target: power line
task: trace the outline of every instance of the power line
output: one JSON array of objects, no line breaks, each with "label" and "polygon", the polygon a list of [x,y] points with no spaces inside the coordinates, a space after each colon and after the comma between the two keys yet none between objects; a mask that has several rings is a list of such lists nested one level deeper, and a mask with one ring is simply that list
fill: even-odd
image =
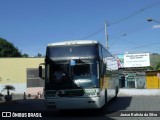
[{"label": "power line", "polygon": [[159,44],[159,42],[155,42],[157,43],[154,43],[146,45],[134,47],[130,49],[129,50],[142,48],[145,47],[149,47],[150,46]]},{"label": "power line", "polygon": [[115,42],[119,40],[119,38],[123,37],[127,35],[127,33],[123,33],[123,34],[114,38],[111,38],[115,41],[112,41],[111,45],[110,43],[110,47],[114,45]]},{"label": "power line", "polygon": [[[110,45],[110,47],[114,45],[116,42],[117,41],[121,38],[127,36],[131,34],[134,34],[142,30],[147,30],[145,29],[149,27],[145,26],[142,26],[141,23],[137,25],[136,26],[135,28],[137,29],[133,29],[131,30],[130,28],[131,31],[126,32],[114,38],[111,38],[111,42],[112,41]],[[135,44],[137,45],[138,44],[132,41],[127,41],[128,43]],[[137,28],[137,26],[138,26],[138,27]]]},{"label": "power line", "polygon": [[104,26],[103,28],[101,28],[95,32],[81,39],[87,39],[99,33],[104,30]]},{"label": "power line", "polygon": [[159,2],[154,3],[145,7],[144,7],[141,9],[125,17],[114,22],[112,22],[108,25],[113,25],[124,21],[137,15],[140,14],[140,13],[145,11],[146,10],[156,6],[160,4],[160,0]]},{"label": "power line", "polygon": [[[151,46],[156,45],[158,45],[160,42],[155,42],[157,43],[153,43],[145,45],[135,47],[128,49],[123,50],[120,52],[124,51],[128,51],[128,53],[131,49],[132,50],[138,49]],[[121,51],[116,51],[119,52]],[[115,51],[114,50],[114,52],[115,52]]]},{"label": "power line", "polygon": [[[146,6],[135,12],[123,18],[110,23],[106,26],[109,26],[114,25],[124,21],[137,15],[140,14],[140,13],[145,11],[146,10],[156,6],[160,4],[160,0],[159,2],[154,3],[150,5]],[[104,30],[104,27],[101,28],[87,36],[82,38],[83,39],[87,39],[94,36],[95,35],[99,33]]]},{"label": "power line", "polygon": [[[121,38],[125,36],[127,36],[131,34],[134,34],[142,30],[148,30],[145,28],[149,28],[149,27],[145,25],[146,26],[142,25],[142,23],[140,23],[136,25],[135,28],[137,29],[132,29],[131,27],[127,29],[131,30],[118,36],[113,38],[111,38],[112,44],[111,42],[110,47],[114,45],[116,41],[117,41]],[[129,43],[133,44],[137,44],[137,43],[130,41],[126,41]],[[155,18],[159,18],[160,16],[156,16]],[[137,26],[138,26],[138,27],[137,28]]]}]

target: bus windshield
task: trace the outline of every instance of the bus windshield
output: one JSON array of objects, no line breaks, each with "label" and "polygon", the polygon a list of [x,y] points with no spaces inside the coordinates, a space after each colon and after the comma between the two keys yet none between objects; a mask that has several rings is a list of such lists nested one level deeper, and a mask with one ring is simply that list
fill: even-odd
[{"label": "bus windshield", "polygon": [[96,66],[97,67],[96,63],[95,63],[90,60],[78,60],[76,65],[72,67],[73,75],[73,79],[74,83],[78,85],[78,86],[85,87],[97,87],[97,70]]},{"label": "bus windshield", "polygon": [[53,63],[53,61],[49,64],[47,65],[49,66],[48,68],[49,70],[47,71],[48,79],[46,82],[46,90],[48,85],[48,89],[52,88],[55,89],[70,89],[79,87],[83,88],[98,87],[99,85],[98,78],[99,74],[97,69],[98,65],[99,64],[95,61],[97,60],[81,59],[82,60],[78,59],[79,60],[71,60],[55,61]]},{"label": "bus windshield", "polygon": [[75,58],[80,57],[78,58],[84,57],[88,57],[93,58],[97,56],[97,48],[95,44],[91,44],[93,45],[82,45],[66,46],[51,46],[47,47],[47,51],[46,56],[49,58],[54,59],[52,60],[58,59],[58,60],[74,58],[77,57]]}]

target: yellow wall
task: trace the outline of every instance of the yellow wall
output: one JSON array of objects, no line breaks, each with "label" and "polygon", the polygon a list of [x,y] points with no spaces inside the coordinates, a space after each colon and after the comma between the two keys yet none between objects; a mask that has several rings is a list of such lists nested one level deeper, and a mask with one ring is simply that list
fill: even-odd
[{"label": "yellow wall", "polygon": [[38,68],[38,67],[40,63],[44,63],[44,58],[0,58],[0,84],[15,83],[26,83],[27,78],[26,73],[26,69],[29,68]]},{"label": "yellow wall", "polygon": [[151,72],[147,72],[146,77],[146,88],[149,89],[160,89],[160,80],[157,76],[157,73],[160,73],[160,71],[149,71]]}]

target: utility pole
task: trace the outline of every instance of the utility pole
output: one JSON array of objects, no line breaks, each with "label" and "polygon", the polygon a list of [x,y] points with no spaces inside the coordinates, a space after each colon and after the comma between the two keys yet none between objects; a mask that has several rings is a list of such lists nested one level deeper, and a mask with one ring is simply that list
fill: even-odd
[{"label": "utility pole", "polygon": [[108,46],[108,35],[107,28],[108,24],[107,26],[107,21],[105,21],[105,33],[106,45],[106,47],[107,51],[109,47]]}]

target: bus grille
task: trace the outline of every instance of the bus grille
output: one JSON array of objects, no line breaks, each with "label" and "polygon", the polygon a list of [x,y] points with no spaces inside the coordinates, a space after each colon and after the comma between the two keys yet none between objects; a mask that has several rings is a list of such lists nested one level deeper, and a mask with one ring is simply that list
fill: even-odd
[{"label": "bus grille", "polygon": [[69,97],[82,96],[84,95],[84,91],[82,90],[67,90],[63,91],[59,91],[59,92],[58,96],[61,97]]}]

